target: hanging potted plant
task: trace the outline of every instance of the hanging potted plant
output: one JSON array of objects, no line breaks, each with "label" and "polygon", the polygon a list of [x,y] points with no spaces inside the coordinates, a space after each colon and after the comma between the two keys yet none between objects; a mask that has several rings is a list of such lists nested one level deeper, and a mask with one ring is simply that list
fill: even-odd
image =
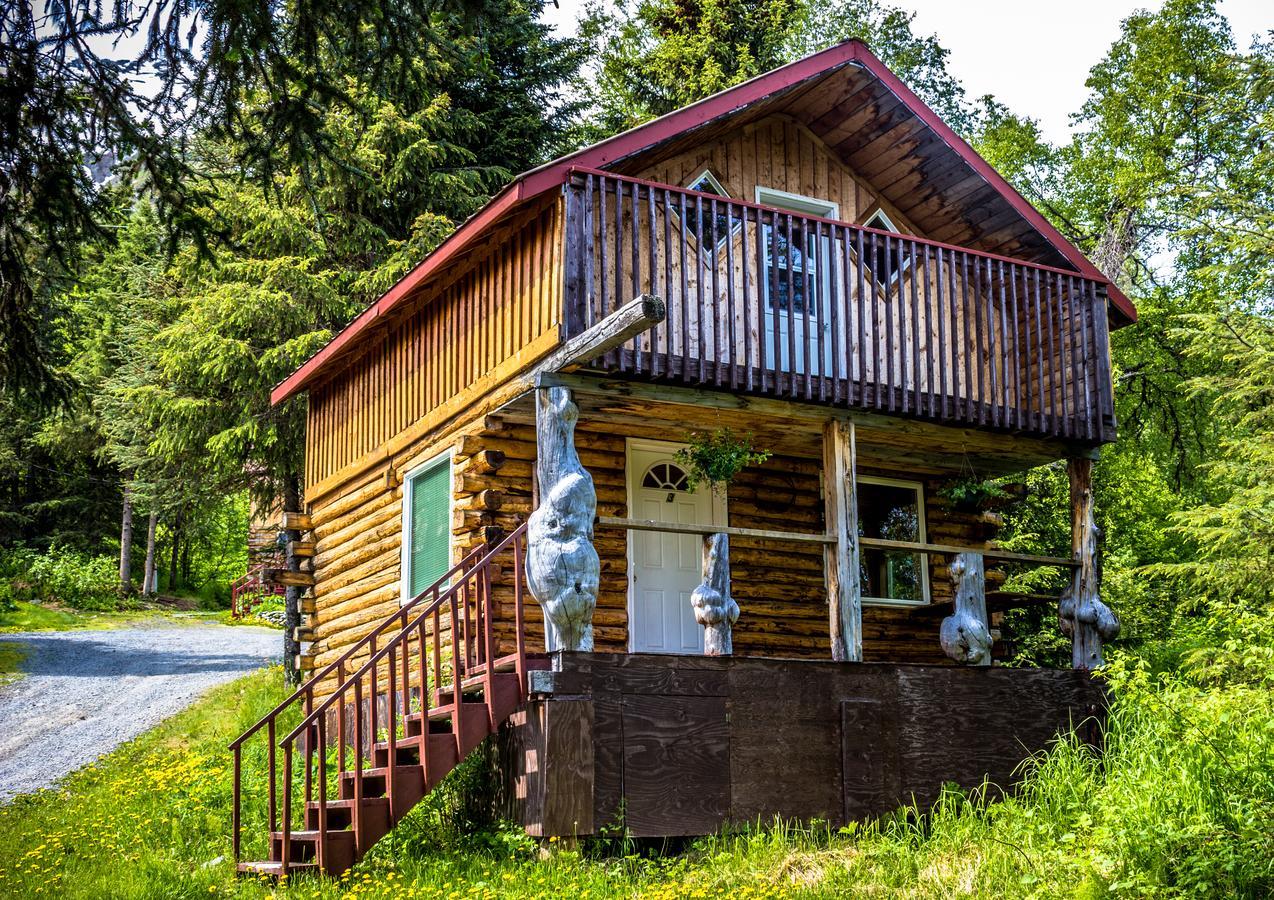
[{"label": "hanging potted plant", "polygon": [[948,501],[954,508],[967,511],[981,511],[990,509],[1013,497],[1001,483],[993,479],[980,479],[970,476],[951,480],[938,490],[938,496]]},{"label": "hanging potted plant", "polygon": [[737,475],[747,466],[764,463],[771,455],[769,451],[756,449],[752,434],[736,435],[729,427],[722,427],[710,432],[692,432],[686,436],[686,446],[675,453],[676,458],[686,468],[691,492],[704,483],[715,492],[724,492]]}]

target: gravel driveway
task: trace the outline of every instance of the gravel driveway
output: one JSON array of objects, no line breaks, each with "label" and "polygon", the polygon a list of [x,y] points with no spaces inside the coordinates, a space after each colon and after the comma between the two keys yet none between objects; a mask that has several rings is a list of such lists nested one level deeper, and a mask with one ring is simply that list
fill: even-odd
[{"label": "gravel driveway", "polygon": [[209,624],[183,625],[164,623],[128,627],[114,630],[25,633],[0,636],[0,642],[20,642],[25,647],[24,678],[0,689],[0,801],[47,786],[189,705],[206,689],[281,658],[282,633],[270,629]]}]

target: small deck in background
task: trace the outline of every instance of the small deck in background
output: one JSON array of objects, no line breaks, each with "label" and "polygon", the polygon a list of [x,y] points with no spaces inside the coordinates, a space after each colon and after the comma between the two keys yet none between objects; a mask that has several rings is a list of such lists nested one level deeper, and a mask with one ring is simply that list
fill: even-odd
[{"label": "small deck in background", "polygon": [[913,799],[922,807],[933,802],[946,781],[972,789],[986,780],[1007,790],[1020,778],[1020,763],[1074,726],[1085,740],[1097,741],[1106,705],[1105,691],[1085,671],[931,666],[641,654],[554,654],[552,671],[531,672],[532,700],[499,730],[500,770],[506,786],[506,812],[535,836],[585,836],[623,823],[635,837],[709,834],[727,825],[783,818],[822,819],[837,824],[888,812]]}]

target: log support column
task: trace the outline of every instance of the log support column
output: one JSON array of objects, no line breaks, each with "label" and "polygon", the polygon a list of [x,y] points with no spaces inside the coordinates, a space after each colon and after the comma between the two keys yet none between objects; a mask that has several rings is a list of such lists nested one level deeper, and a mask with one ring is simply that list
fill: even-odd
[{"label": "log support column", "polygon": [[526,572],[528,587],[543,609],[555,649],[574,651],[593,651],[593,617],[599,585],[600,563],[592,542],[596,505],[594,482],[581,463],[575,448],[574,431],[579,411],[566,387],[545,387],[536,390],[537,463],[536,472],[539,505],[529,518]]},{"label": "log support column", "polygon": [[691,601],[696,621],[705,629],[704,649],[705,655],[714,656],[732,655],[732,627],[739,615],[739,607],[730,592],[729,542],[726,533],[705,536],[703,544],[703,582],[692,592]]},{"label": "log support column", "polygon": [[835,537],[835,543],[829,543],[824,551],[832,658],[838,661],[862,661],[862,621],[856,485],[856,456],[854,423],[834,419],[825,426],[823,439],[825,515],[828,532]]},{"label": "log support column", "polygon": [[1072,639],[1072,663],[1074,669],[1093,670],[1103,665],[1102,643],[1118,637],[1120,627],[1117,617],[1100,598],[1101,565],[1099,549],[1100,531],[1095,521],[1092,475],[1093,460],[1089,458],[1072,458],[1068,464],[1070,491],[1073,559],[1076,563],[1071,582],[1059,605],[1059,622],[1061,630]]},{"label": "log support column", "polygon": [[981,554],[966,552],[955,555],[949,569],[954,587],[954,610],[952,615],[945,618],[940,626],[940,642],[945,653],[955,661],[967,665],[990,666],[992,642],[986,610],[984,560]]}]

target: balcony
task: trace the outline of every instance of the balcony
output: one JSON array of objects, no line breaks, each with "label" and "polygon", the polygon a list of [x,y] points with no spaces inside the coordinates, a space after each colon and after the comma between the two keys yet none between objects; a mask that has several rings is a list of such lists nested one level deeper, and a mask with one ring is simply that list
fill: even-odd
[{"label": "balcony", "polygon": [[760,395],[1094,444],[1113,440],[1115,428],[1109,358],[1105,284],[1073,272],[792,211],[581,168],[565,184],[565,337],[575,336],[640,294],[656,294],[667,303],[667,320],[596,362],[602,370],[639,379]]}]

